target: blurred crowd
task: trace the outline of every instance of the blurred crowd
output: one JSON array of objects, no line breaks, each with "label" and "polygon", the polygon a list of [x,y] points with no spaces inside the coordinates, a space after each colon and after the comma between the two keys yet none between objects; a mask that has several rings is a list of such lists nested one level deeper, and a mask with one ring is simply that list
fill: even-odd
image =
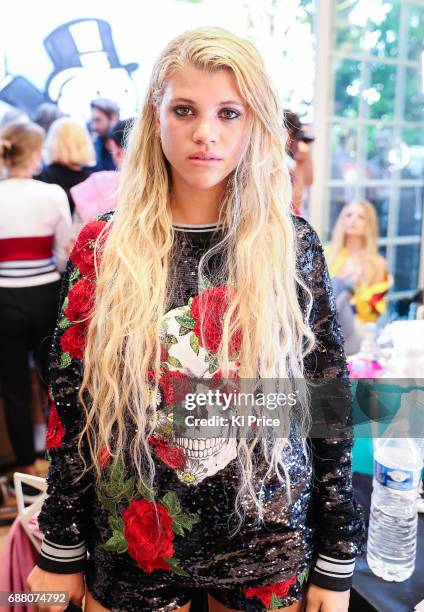
[{"label": "blurred crowd", "polygon": [[[61,273],[65,270],[69,253],[83,224],[94,216],[115,208],[126,137],[131,128],[132,119],[119,120],[119,107],[111,100],[99,98],[91,102],[91,119],[88,125],[63,114],[54,104],[42,104],[31,118],[16,109],[6,113],[0,124],[0,379],[8,434],[19,471],[36,475],[35,458],[44,448],[48,408],[47,379],[49,343],[55,323],[59,299]],[[378,226],[376,210],[369,201],[345,202],[333,230],[333,238],[325,250],[348,355],[359,351],[362,325],[375,321],[385,312],[387,293],[392,281],[387,265],[377,248]],[[292,205],[293,213],[307,215],[308,191],[313,182],[312,144],[315,139],[293,111],[285,110],[285,123],[288,134],[286,157],[293,188]],[[25,498],[30,501],[38,494],[28,485],[24,485]],[[14,493],[13,479],[9,479],[9,492]]]},{"label": "blurred crowd", "polygon": [[[18,468],[21,472],[36,475],[35,462],[37,454],[45,450],[46,425],[48,409],[47,384],[50,343],[57,315],[61,280],[71,250],[81,226],[92,217],[115,208],[120,170],[123,157],[125,137],[131,126],[132,119],[119,120],[119,107],[112,101],[98,98],[91,103],[91,120],[88,126],[70,116],[65,116],[54,104],[42,104],[31,118],[16,109],[5,114],[0,125],[0,378],[7,432]],[[28,485],[24,485],[25,501],[31,501],[38,494]],[[9,492],[14,495],[14,482],[11,478],[8,483]]]}]

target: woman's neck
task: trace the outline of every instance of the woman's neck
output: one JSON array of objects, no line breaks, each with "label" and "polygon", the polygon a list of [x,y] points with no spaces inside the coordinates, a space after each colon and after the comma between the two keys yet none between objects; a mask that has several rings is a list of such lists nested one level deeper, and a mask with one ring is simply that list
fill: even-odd
[{"label": "woman's neck", "polygon": [[206,224],[217,223],[219,216],[219,209],[223,191],[221,184],[210,189],[204,190],[195,189],[187,185],[179,186],[174,184],[171,196],[170,205],[173,223],[200,224]]},{"label": "woman's neck", "polygon": [[72,170],[79,171],[81,170],[82,166],[81,164],[75,163],[70,163],[65,165]]},{"label": "woman's neck", "polygon": [[345,247],[348,252],[354,254],[352,253],[357,253],[364,250],[364,242],[362,237],[360,236],[352,236],[347,235],[345,238]]},{"label": "woman's neck", "polygon": [[15,169],[9,171],[8,174],[8,178],[23,178],[28,179],[32,178],[32,170],[31,170],[27,168],[13,168]]}]

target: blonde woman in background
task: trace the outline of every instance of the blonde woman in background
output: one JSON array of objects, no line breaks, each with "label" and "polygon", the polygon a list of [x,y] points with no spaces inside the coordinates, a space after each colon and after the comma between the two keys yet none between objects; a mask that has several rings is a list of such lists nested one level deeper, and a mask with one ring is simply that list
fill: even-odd
[{"label": "blonde woman in background", "polygon": [[371,203],[365,200],[359,200],[346,205],[342,210],[335,225],[332,240],[326,251],[327,260],[331,277],[341,279],[352,294],[352,300],[359,322],[375,322],[386,310],[386,295],[391,283],[386,261],[378,252],[377,242],[378,236],[378,221],[375,209]]},{"label": "blonde woman in background", "polygon": [[[363,522],[353,497],[350,457],[352,438],[304,440],[307,405],[279,438],[250,430],[250,436],[193,439],[189,425],[180,438],[173,431],[174,408],[199,377],[205,385],[219,380],[276,379],[348,377],[340,332],[330,292],[330,282],[319,239],[307,222],[290,214],[291,185],[284,157],[286,136],[281,105],[258,52],[251,43],[219,28],[201,28],[182,34],[169,43],[156,62],[142,111],[131,132],[123,165],[116,214],[105,214],[84,227],[76,242],[63,286],[62,308],[52,353],[50,453],[49,495],[38,519],[45,537],[37,565],[28,579],[32,590],[67,591],[73,601],[80,604],[87,584],[86,611],[138,612],[188,611],[194,586],[208,590],[210,611],[238,610],[254,611],[303,609],[347,612],[354,563],[363,541]],[[281,415],[286,424],[292,412],[287,404]]]},{"label": "blonde woman in background", "polygon": [[95,162],[95,151],[87,128],[81,123],[69,117],[63,117],[54,121],[50,127],[47,135],[45,147],[48,164],[35,179],[60,186],[67,192],[71,215],[74,209],[74,202],[70,191],[72,187],[87,179]]},{"label": "blonde woman in background", "polygon": [[[0,133],[0,167],[6,171],[6,178],[0,181],[0,379],[4,398],[7,429],[18,467],[18,471],[36,475],[32,417],[31,419],[31,389],[29,365],[29,353],[33,352],[43,386],[47,389],[48,367],[48,357],[58,309],[60,285],[60,273],[65,270],[67,258],[67,248],[71,235],[71,218],[65,191],[56,185],[47,185],[32,179],[32,175],[40,169],[44,132],[37,124],[26,122],[7,124]],[[40,492],[25,484],[23,488],[25,501],[32,502]],[[9,483],[9,488],[14,494],[13,479]]]}]

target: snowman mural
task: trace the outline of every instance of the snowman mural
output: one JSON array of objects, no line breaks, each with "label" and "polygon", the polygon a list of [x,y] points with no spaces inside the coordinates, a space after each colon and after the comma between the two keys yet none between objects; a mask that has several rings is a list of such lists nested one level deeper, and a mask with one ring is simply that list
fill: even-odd
[{"label": "snowman mural", "polygon": [[134,62],[126,65],[121,65],[113,41],[111,28],[108,22],[98,19],[79,19],[61,25],[46,37],[44,45],[54,64],[54,70],[46,83],[46,91],[49,98],[57,103],[63,112],[71,114],[78,110],[85,118],[90,116],[90,101],[98,97],[104,97],[114,100],[120,108],[122,117],[132,116],[137,110],[137,94],[134,82],[130,74],[138,68],[138,63]]},{"label": "snowman mural", "polygon": [[8,74],[4,67],[3,76],[0,80],[0,100],[24,110],[31,115],[39,104],[46,101],[56,103],[63,112],[74,115],[80,115],[88,120],[90,116],[90,101],[101,96],[114,100],[120,108],[122,117],[134,116],[137,109],[137,91],[131,75],[139,66],[137,62],[121,65],[113,40],[110,24],[102,19],[76,19],[61,25],[51,32],[44,40],[44,46],[53,63],[53,71],[47,80],[44,93],[40,91],[24,77]]}]

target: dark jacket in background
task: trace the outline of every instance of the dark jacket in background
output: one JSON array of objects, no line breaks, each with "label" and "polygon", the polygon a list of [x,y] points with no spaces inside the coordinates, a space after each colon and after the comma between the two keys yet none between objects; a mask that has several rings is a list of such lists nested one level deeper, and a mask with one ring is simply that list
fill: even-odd
[{"label": "dark jacket in background", "polygon": [[106,170],[115,170],[116,168],[112,157],[110,152],[106,147],[106,139],[102,137],[98,136],[93,142],[96,153],[96,158],[97,162],[95,167],[91,169],[92,172],[96,172]]},{"label": "dark jacket in background", "polygon": [[55,162],[43,168],[40,174],[34,177],[37,180],[52,184],[56,184],[62,187],[67,193],[70,209],[72,214],[75,206],[70,191],[72,187],[88,178],[92,171],[92,168],[84,167],[79,170],[72,169],[60,163]]}]

